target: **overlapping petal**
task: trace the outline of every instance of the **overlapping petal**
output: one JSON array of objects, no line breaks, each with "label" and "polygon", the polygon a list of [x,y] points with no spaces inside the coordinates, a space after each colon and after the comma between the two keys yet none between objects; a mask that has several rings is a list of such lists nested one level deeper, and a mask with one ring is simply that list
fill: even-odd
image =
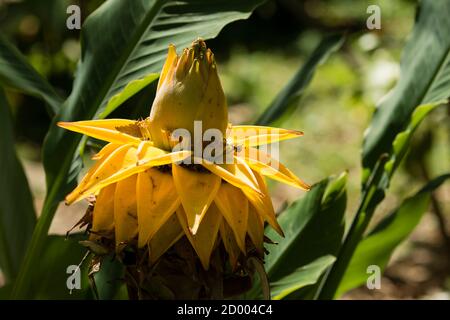
[{"label": "overlapping petal", "polygon": [[131,145],[125,144],[115,149],[107,155],[104,156],[104,160],[97,163],[97,165],[92,168],[77,188],[70,193],[66,198],[66,203],[70,204],[85,198],[90,195],[86,190],[88,190],[99,182],[107,178],[115,173],[120,170],[123,164],[125,158],[128,152],[131,148]]},{"label": "overlapping petal", "polygon": [[68,195],[66,197],[66,203],[69,204],[75,202],[75,198],[88,186],[91,181],[91,179],[94,174],[98,169],[108,158],[110,154],[120,147],[120,145],[109,143],[96,155],[97,159],[95,163],[85,175],[79,183],[77,187]]},{"label": "overlapping petal", "polygon": [[77,194],[71,193],[66,200],[70,203],[75,202],[87,197],[108,185],[119,181],[155,166],[160,166],[170,164],[184,159],[190,155],[190,151],[181,151],[170,153],[166,153],[160,149],[149,146],[142,158],[138,157],[138,150],[133,146],[124,145],[113,152],[110,156],[92,175],[83,189],[79,190]]},{"label": "overlapping petal", "polygon": [[187,222],[190,230],[194,235],[198,230],[199,226],[211,203],[214,199],[221,184],[221,179],[216,175],[209,172],[197,172],[183,167],[179,165],[172,165],[172,173],[176,189],[180,197],[182,205],[187,217]]},{"label": "overlapping petal", "polygon": [[259,189],[256,184],[252,181],[244,174],[242,172],[239,165],[235,163],[233,164],[228,164],[220,165],[210,162],[204,159],[201,164],[204,167],[227,182],[241,189],[246,190],[252,193],[258,194],[260,193]]},{"label": "overlapping petal", "polygon": [[248,211],[248,224],[247,222],[248,230],[248,234],[254,245],[257,251],[262,255],[263,253],[264,230],[264,221],[262,217],[258,213],[254,207],[250,204]]},{"label": "overlapping petal", "polygon": [[102,189],[96,199],[96,202],[93,213],[92,232],[93,235],[101,235],[111,231],[114,229],[114,204],[116,185],[112,184]]},{"label": "overlapping petal", "polygon": [[118,182],[116,187],[114,201],[114,210],[115,232],[116,247],[119,251],[125,245],[129,243],[137,234],[138,229],[136,193],[136,187],[137,177],[134,175]]},{"label": "overlapping petal", "polygon": [[240,126],[232,126],[228,135],[228,139],[231,140],[233,145],[241,145],[247,147],[252,147],[269,144],[285,140],[296,138],[302,136],[303,132],[294,130],[290,130],[263,126],[251,126],[244,125]]},{"label": "overlapping petal", "polygon": [[[243,190],[244,193],[247,197],[251,205],[253,205],[257,212],[269,223],[271,227],[275,229],[280,235],[284,236],[283,232],[277,220],[272,203],[271,199],[268,192],[267,187],[263,178],[259,174],[252,171],[248,165],[244,162],[242,162],[242,170],[245,171],[247,176],[252,178],[258,187],[261,192],[256,196],[255,194],[247,192]],[[242,161],[238,157],[238,161]]]},{"label": "overlapping petal", "polygon": [[249,207],[247,198],[240,189],[230,184],[226,183],[221,185],[220,189],[215,199],[215,203],[231,228],[238,244],[243,253],[246,253],[246,248],[245,239],[247,231],[248,213]]},{"label": "overlapping petal", "polygon": [[238,260],[240,255],[241,251],[237,243],[232,230],[225,220],[226,219],[222,219],[219,230],[220,231],[220,235],[224,245],[226,252],[228,253],[230,264],[233,270],[236,269]]},{"label": "overlapping petal", "polygon": [[304,190],[309,190],[310,186],[299,178],[294,174],[286,167],[281,163],[274,159],[264,152],[257,149],[253,148],[251,149],[244,149],[239,152],[238,156],[245,160],[248,165],[254,170],[261,174],[270,178],[278,181],[295,187]]},{"label": "overlapping petal", "polygon": [[197,254],[205,270],[209,270],[210,257],[214,247],[222,218],[222,216],[215,204],[211,204],[203,219],[201,224],[196,233],[192,234],[189,228],[186,214],[181,206],[177,211],[178,218],[186,236]]},{"label": "overlapping petal", "polygon": [[184,233],[182,228],[180,224],[176,213],[173,213],[171,217],[167,220],[151,239],[148,244],[149,252],[149,259],[151,264],[155,263],[160,257],[163,254],[174,244],[182,237]]},{"label": "overlapping petal", "polygon": [[59,126],[68,130],[83,134],[97,139],[120,144],[139,144],[141,141],[141,139],[117,130],[116,128],[120,127],[124,127],[135,124],[137,122],[135,121],[119,119],[110,119],[106,120],[95,120],[89,121],[67,122],[58,122],[58,126]]},{"label": "overlapping petal", "polygon": [[158,169],[150,168],[138,174],[137,189],[137,198],[139,230],[138,244],[139,248],[145,246],[149,240],[151,240],[153,236],[170,217],[180,205],[180,200],[171,175],[167,173],[162,172]]}]

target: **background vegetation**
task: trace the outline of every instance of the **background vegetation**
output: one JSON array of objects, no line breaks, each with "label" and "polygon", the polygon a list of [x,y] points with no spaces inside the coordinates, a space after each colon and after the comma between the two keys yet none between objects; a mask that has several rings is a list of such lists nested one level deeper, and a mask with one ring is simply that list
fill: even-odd
[{"label": "background vegetation", "polygon": [[[326,177],[347,171],[347,199],[346,220],[350,222],[359,205],[362,174],[361,165],[361,149],[364,131],[369,125],[376,105],[394,86],[399,79],[401,54],[413,26],[416,13],[416,1],[400,0],[357,1],[345,0],[316,1],[271,0],[258,7],[247,20],[229,23],[216,38],[208,41],[219,62],[219,70],[230,107],[231,121],[236,124],[254,122],[308,59],[325,34],[345,32],[349,35],[343,45],[318,67],[311,83],[290,106],[289,115],[276,120],[281,127],[299,129],[306,133],[303,138],[281,144],[282,161],[296,173],[310,183],[316,183]],[[66,9],[69,4],[80,4],[83,20],[104,1],[46,1],[0,2],[0,34],[17,47],[27,60],[52,86],[59,97],[66,97],[71,93],[74,76],[80,54],[80,32],[65,28]],[[345,294],[343,298],[449,298],[450,286],[450,242],[448,234],[448,225],[450,206],[450,189],[447,183],[433,193],[432,206],[408,240],[398,247],[385,272],[380,290],[368,290],[364,285]],[[450,110],[445,108],[438,108],[426,117],[411,141],[412,146],[391,184],[386,198],[376,210],[369,229],[416,192],[430,179],[450,171]],[[41,212],[46,192],[42,153],[43,141],[52,121],[47,111],[51,106],[35,94],[25,94],[6,84],[5,91],[13,121],[15,145],[19,158],[25,169],[34,201],[35,212]],[[61,204],[51,224],[50,234],[63,235],[84,213],[83,204],[69,208]],[[143,105],[131,114],[136,117],[147,117],[151,104],[153,91],[149,87],[130,99],[109,117],[129,116],[130,105]],[[276,208],[280,211],[304,194],[278,184],[270,184]],[[370,31],[365,28],[367,6],[376,2],[382,9],[382,29]],[[32,226],[22,223],[18,227],[26,233]],[[61,259],[51,249],[51,244],[45,254]],[[2,152],[13,149],[5,144],[2,136]],[[19,202],[29,196],[25,194],[12,200]]]}]

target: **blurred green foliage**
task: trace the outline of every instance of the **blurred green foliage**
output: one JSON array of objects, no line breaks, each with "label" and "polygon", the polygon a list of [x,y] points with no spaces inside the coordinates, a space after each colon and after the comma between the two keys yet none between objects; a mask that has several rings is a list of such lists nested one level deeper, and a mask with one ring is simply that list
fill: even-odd
[{"label": "blurred green foliage", "polygon": [[[408,0],[391,1],[387,0],[369,1],[335,0],[321,1],[271,0],[256,10],[250,19],[233,23],[225,27],[217,38],[208,42],[219,62],[219,70],[230,107],[230,118],[233,123],[248,123],[254,121],[270,103],[303,63],[324,33],[347,30],[354,32],[342,49],[319,68],[311,84],[299,102],[297,110],[281,125],[286,128],[298,129],[305,132],[304,138],[281,144],[282,161],[307,181],[313,183],[344,170],[348,170],[347,195],[347,213],[353,213],[358,205],[361,176],[360,153],[363,135],[376,105],[398,80],[400,55],[408,34],[414,23],[416,1]],[[0,2],[0,29],[19,49],[37,71],[47,78],[62,97],[70,93],[80,51],[80,32],[65,28],[66,9],[69,4],[80,4],[83,20],[104,1],[87,1],[35,1],[30,0],[19,2]],[[449,172],[450,125],[448,111],[441,107],[423,122],[413,140],[414,147],[391,185],[390,194],[377,212],[385,212],[397,207],[400,201],[421,185],[429,177]],[[50,123],[42,101],[8,89],[7,96],[12,108],[19,154],[24,162],[39,162],[42,144]],[[280,208],[299,197],[300,192],[277,184],[271,184],[276,206]],[[378,4],[382,11],[382,30],[368,31],[365,27],[366,9],[369,4]],[[39,199],[43,194],[32,190]],[[444,202],[444,209],[449,209],[449,204]],[[379,220],[376,214],[373,224]]]}]

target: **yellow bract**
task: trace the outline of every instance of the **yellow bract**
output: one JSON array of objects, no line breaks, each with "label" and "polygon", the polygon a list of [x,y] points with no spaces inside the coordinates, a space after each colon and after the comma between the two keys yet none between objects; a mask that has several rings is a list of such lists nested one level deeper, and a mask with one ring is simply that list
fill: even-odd
[{"label": "yellow bract", "polygon": [[[149,119],[138,121],[116,119],[57,123],[62,127],[109,143],[92,158],[96,161],[76,188],[65,199],[70,204],[93,195],[96,199],[93,215],[91,239],[95,240],[101,237],[114,237],[117,251],[130,244],[149,249],[149,259],[152,264],[184,235],[190,242],[204,268],[208,269],[212,252],[218,245],[223,245],[228,254],[232,266],[236,268],[241,254],[246,255],[251,245],[263,255],[264,225],[265,221],[282,235],[263,176],[306,190],[310,188],[283,165],[255,147],[301,136],[301,132],[267,127],[251,126],[232,126],[227,123],[226,104],[212,53],[206,47],[203,41],[198,40],[178,58],[173,46],[169,46],[169,53],[160,77],[156,98]],[[197,158],[195,164],[183,164],[182,160],[194,158],[191,150],[172,151],[167,145],[167,135],[177,128],[191,129],[194,120],[203,120],[203,129],[215,128],[226,134],[227,150],[231,150],[231,163],[218,164],[206,159]]]},{"label": "yellow bract", "polygon": [[224,135],[228,124],[227,104],[217,71],[217,67],[212,52],[206,48],[205,42],[197,39],[190,48],[184,50],[181,55],[177,56],[175,48],[171,46],[159,80],[157,93],[151,109],[149,120],[152,139],[156,146],[163,148],[168,148],[167,139],[167,133],[179,128],[183,128],[194,134],[194,121],[201,121],[204,130],[212,128],[219,129]]}]

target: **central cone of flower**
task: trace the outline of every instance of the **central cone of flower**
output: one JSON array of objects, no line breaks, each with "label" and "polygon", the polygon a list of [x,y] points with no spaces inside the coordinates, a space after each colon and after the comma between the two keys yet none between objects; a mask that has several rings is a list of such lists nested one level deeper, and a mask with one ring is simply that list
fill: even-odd
[{"label": "central cone of flower", "polygon": [[224,135],[228,124],[228,117],[226,101],[218,75],[213,53],[206,46],[204,40],[196,40],[189,49],[185,49],[179,58],[173,45],[169,46],[168,56],[162,70],[155,99],[151,111],[149,119],[149,129],[155,146],[163,148],[169,148],[168,139],[171,132],[176,129],[183,128],[194,134],[194,121],[201,121],[203,130],[212,129],[219,129]]},{"label": "central cone of flower", "polygon": [[[211,253],[219,246],[223,246],[234,269],[239,263],[239,257],[247,255],[253,248],[263,256],[264,227],[265,221],[282,235],[263,176],[306,190],[310,187],[280,163],[256,147],[301,136],[301,132],[267,127],[251,126],[231,126],[227,120],[227,107],[213,55],[202,40],[197,40],[178,57],[174,47],[170,45],[167,59],[161,73],[156,96],[149,118],[142,121],[115,119],[57,123],[62,127],[109,143],[92,158],[96,161],[73,192],[66,197],[67,205],[95,195],[95,203],[92,214],[91,241],[100,241],[106,238],[115,242],[116,251],[120,252],[129,246],[148,248],[150,265],[154,263],[182,237],[186,237],[197,254],[205,271],[209,268]],[[231,161],[221,165],[201,158],[199,164],[187,165],[180,162],[193,156],[191,149],[171,151],[170,136],[175,129],[182,128],[193,134],[195,121],[201,121],[203,129],[218,129],[224,136]]]}]

